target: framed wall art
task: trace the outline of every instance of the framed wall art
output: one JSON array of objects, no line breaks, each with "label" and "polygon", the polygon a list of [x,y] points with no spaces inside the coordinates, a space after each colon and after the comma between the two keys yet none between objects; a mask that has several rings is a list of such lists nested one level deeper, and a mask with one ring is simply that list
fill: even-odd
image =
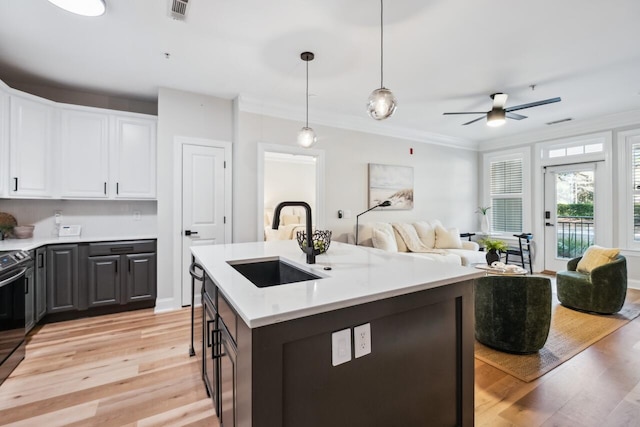
[{"label": "framed wall art", "polygon": [[413,209],[413,192],[414,180],[413,167],[377,164],[369,163],[369,207],[376,206],[388,199],[391,204],[389,207],[380,209],[395,210],[409,210]]}]

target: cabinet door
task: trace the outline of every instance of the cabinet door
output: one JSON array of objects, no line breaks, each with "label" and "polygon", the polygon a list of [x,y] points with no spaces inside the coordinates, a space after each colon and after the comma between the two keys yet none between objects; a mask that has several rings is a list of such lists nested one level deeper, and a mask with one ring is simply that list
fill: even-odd
[{"label": "cabinet door", "polygon": [[47,252],[47,313],[53,313],[79,309],[78,276],[78,245],[57,245],[48,247]]},{"label": "cabinet door", "polygon": [[6,197],[8,193],[9,169],[9,95],[0,86],[0,197]]},{"label": "cabinet door", "polygon": [[117,255],[110,255],[108,256],[98,256],[88,257],[87,273],[88,283],[88,307],[94,307],[117,304],[121,302],[121,287],[119,267],[121,256]]},{"label": "cabinet door", "polygon": [[114,178],[116,185],[115,198],[127,198],[140,199],[156,197],[156,120],[122,117],[115,117],[114,169]]},{"label": "cabinet door", "polygon": [[131,302],[143,300],[152,300],[156,298],[157,283],[156,282],[156,257],[155,253],[146,253],[142,254],[129,254],[125,255],[127,264],[126,295],[126,302]]},{"label": "cabinet door", "polygon": [[60,153],[60,186],[61,197],[74,197],[107,198],[108,170],[109,164],[108,115],[85,111],[67,110],[61,110]]},{"label": "cabinet door", "polygon": [[219,392],[219,357],[216,356],[220,354],[220,343],[219,334],[217,328],[217,314],[208,297],[203,297],[202,310],[203,315],[202,332],[202,374],[208,394],[212,399],[216,414],[220,413],[218,394]]},{"label": "cabinet door", "polygon": [[224,427],[235,427],[236,423],[236,350],[225,328],[220,326],[221,332],[221,344],[222,354],[220,354],[220,391],[219,395],[220,405],[220,424]]},{"label": "cabinet door", "polygon": [[25,332],[28,333],[35,325],[35,293],[34,268],[30,267],[26,269],[25,278]]},{"label": "cabinet door", "polygon": [[11,197],[51,197],[51,163],[53,124],[53,108],[43,102],[12,96],[11,101],[10,134],[10,174],[9,193]]},{"label": "cabinet door", "polygon": [[35,293],[36,305],[36,323],[39,322],[46,313],[47,308],[46,301],[46,248],[39,248],[36,250],[35,269],[36,270],[35,277],[35,285],[36,289]]}]

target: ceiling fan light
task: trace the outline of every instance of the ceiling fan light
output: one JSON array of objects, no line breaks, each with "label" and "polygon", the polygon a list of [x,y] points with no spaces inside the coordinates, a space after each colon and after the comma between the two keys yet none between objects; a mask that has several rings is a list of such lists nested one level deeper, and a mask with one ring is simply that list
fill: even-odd
[{"label": "ceiling fan light", "polygon": [[316,134],[312,128],[304,126],[298,133],[297,140],[298,145],[304,148],[309,148],[315,144],[317,140]]},{"label": "ceiling fan light", "polygon": [[106,10],[106,5],[104,0],[47,0],[51,3],[65,10],[78,15],[90,17],[102,16]]},{"label": "ceiling fan light", "polygon": [[386,88],[382,87],[373,91],[369,97],[368,102],[367,109],[369,116],[376,120],[383,120],[393,115],[397,107],[397,100],[391,91]]},{"label": "ceiling fan light", "polygon": [[491,127],[498,127],[504,125],[506,121],[505,110],[500,108],[496,109],[495,108],[487,113],[487,125]]}]

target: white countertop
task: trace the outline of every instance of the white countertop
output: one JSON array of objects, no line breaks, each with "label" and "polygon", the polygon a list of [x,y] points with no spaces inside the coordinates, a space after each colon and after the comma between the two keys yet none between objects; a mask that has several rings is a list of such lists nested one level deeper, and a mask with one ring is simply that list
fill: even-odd
[{"label": "white countertop", "polygon": [[[372,248],[332,242],[327,253],[317,256],[315,265],[306,264],[304,255],[294,240],[198,246],[191,248],[193,254],[243,320],[250,328],[254,328],[320,313],[423,290],[484,276],[484,272],[471,268],[436,262],[416,257],[391,253]],[[231,261],[279,257],[301,268],[324,278],[263,288],[258,288],[226,262]],[[332,267],[328,272],[324,267]]]},{"label": "white countertop", "polygon": [[118,241],[137,240],[156,239],[158,236],[146,235],[127,235],[125,236],[95,236],[89,237],[81,236],[59,237],[54,236],[48,237],[38,237],[26,239],[7,239],[0,241],[0,252],[4,251],[23,250],[31,250],[46,245],[76,243],[97,242]]}]

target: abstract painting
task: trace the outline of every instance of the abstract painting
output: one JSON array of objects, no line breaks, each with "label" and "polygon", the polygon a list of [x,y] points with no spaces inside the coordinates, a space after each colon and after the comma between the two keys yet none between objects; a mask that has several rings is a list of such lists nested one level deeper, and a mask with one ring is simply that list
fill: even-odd
[{"label": "abstract painting", "polygon": [[369,207],[375,206],[387,200],[391,203],[390,207],[380,209],[397,210],[409,210],[413,209],[413,188],[414,182],[413,167],[377,164],[369,163]]}]

